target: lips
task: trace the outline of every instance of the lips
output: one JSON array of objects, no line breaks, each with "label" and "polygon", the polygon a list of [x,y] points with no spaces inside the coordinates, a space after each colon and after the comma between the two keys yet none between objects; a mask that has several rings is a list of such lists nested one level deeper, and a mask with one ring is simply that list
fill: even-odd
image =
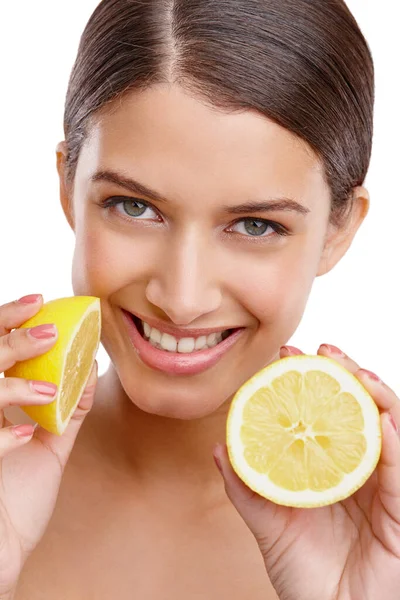
[{"label": "lips", "polygon": [[[200,373],[214,366],[230,349],[237,341],[242,334],[244,330],[243,328],[232,330],[229,336],[213,347],[188,353],[170,351],[158,348],[148,341],[143,337],[144,333],[140,319],[125,310],[122,310],[123,317],[131,343],[142,361],[148,366],[154,369],[173,375],[192,375]],[[201,331],[196,330],[200,335]]]}]

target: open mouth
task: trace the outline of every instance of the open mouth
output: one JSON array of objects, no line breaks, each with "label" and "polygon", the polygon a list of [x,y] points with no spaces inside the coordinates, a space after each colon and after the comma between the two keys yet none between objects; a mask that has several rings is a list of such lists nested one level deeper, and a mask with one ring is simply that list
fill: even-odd
[{"label": "open mouth", "polygon": [[221,331],[195,337],[176,337],[168,333],[164,333],[146,323],[134,315],[129,313],[136,327],[142,338],[148,342],[157,349],[172,353],[190,354],[207,350],[219,345],[234,333],[238,329],[229,329]]}]

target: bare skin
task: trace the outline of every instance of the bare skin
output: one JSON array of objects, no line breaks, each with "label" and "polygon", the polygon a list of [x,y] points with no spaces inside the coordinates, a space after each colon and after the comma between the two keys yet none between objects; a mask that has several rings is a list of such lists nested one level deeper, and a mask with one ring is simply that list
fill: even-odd
[{"label": "bare skin", "polygon": [[[309,148],[290,133],[256,113],[229,114],[215,110],[177,87],[160,86],[125,98],[93,121],[90,134],[81,153],[72,190],[65,183],[65,144],[58,146],[61,201],[67,219],[77,238],[72,277],[75,294],[101,297],[103,321],[102,342],[112,360],[108,371],[98,382],[94,406],[83,424],[64,475],[55,512],[41,542],[28,559],[19,581],[16,600],[59,599],[78,600],[120,598],[218,598],[274,600],[278,597],[269,580],[257,541],[229,500],[211,454],[216,443],[224,441],[226,416],[232,394],[257,370],[280,357],[280,347],[290,339],[299,324],[315,277],[328,273],[345,254],[368,211],[368,195],[364,187],[357,188],[352,212],[342,229],[329,224],[329,193],[319,161]],[[213,367],[195,376],[173,376],[144,364],[132,347],[121,316],[122,307],[177,328],[243,327],[241,338]],[[239,204],[264,201],[277,196],[295,199],[309,214],[278,210],[241,215],[234,212]],[[130,192],[114,182],[92,180],[100,170],[117,171],[157,191],[165,200]],[[270,229],[259,239],[253,240],[238,218],[277,221],[291,233],[281,238]],[[141,220],[123,213],[122,205],[107,210],[98,203],[115,195],[151,205]]]},{"label": "bare skin", "polygon": [[[65,473],[56,510],[46,535],[28,561],[18,587],[17,600],[48,598],[54,597],[77,600],[105,600],[111,597],[127,600],[134,597],[171,599],[208,597],[215,600],[225,597],[239,600],[248,595],[257,600],[274,600],[278,598],[267,576],[260,551],[252,535],[226,496],[221,479],[212,460],[211,447],[208,453],[210,471],[203,491],[201,477],[184,477],[177,471],[160,480],[160,473],[137,474],[130,458],[120,456],[117,446],[108,440],[109,423],[105,414],[96,414],[94,408],[82,429]],[[100,406],[103,399],[97,396],[94,404]]]}]

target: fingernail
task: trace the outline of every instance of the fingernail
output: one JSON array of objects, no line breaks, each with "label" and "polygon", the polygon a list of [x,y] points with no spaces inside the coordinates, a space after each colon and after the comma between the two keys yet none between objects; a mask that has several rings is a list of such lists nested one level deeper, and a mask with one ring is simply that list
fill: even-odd
[{"label": "fingernail", "polygon": [[298,349],[294,347],[285,345],[281,347],[281,350],[283,350],[291,354],[298,355],[302,354],[302,352]]},{"label": "fingernail", "polygon": [[32,437],[35,430],[34,426],[30,424],[26,424],[22,425],[16,426],[12,428],[13,433],[19,438],[25,438]]},{"label": "fingernail", "polygon": [[319,347],[323,347],[326,348],[330,353],[343,357],[347,356],[345,354],[345,353],[335,346],[333,345],[327,344],[323,344]]},{"label": "fingernail", "polygon": [[217,458],[214,454],[214,460],[217,467],[220,473],[222,474],[222,468],[219,458]]},{"label": "fingernail", "polygon": [[28,295],[23,297],[16,301],[19,303],[24,304],[33,304],[38,302],[42,297],[42,295],[40,294],[35,294],[31,295]]},{"label": "fingernail", "polygon": [[36,339],[40,340],[44,340],[56,337],[57,331],[54,325],[46,324],[47,325],[42,325],[29,329],[29,334]]},{"label": "fingernail", "polygon": [[374,373],[368,370],[364,369],[361,369],[359,370],[365,373],[373,380],[377,382],[382,382],[382,380]]},{"label": "fingernail", "polygon": [[398,435],[399,431],[398,426],[391,413],[389,413],[389,418],[392,425],[395,430],[395,431]]},{"label": "fingernail", "polygon": [[56,395],[58,389],[56,385],[50,383],[44,382],[34,381],[30,381],[30,384],[33,390],[38,393],[42,395],[44,395],[52,397]]},{"label": "fingernail", "polygon": [[220,459],[216,454],[217,450],[218,452],[218,447],[217,445],[214,449],[213,453],[213,457],[216,465],[221,474],[223,473],[222,468],[221,460]]}]

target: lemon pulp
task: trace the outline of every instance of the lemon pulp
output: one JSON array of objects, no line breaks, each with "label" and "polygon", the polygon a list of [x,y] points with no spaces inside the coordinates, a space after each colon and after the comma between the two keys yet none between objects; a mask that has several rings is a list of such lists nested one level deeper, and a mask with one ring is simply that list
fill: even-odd
[{"label": "lemon pulp", "polygon": [[51,382],[58,386],[57,398],[50,404],[39,406],[27,406],[21,407],[27,415],[48,431],[60,435],[64,432],[85,388],[99,347],[101,331],[101,311],[99,298],[88,296],[75,296],[54,300],[46,303],[36,315],[23,324],[20,328],[29,328],[48,323],[54,323],[58,330],[58,338],[55,344],[48,352],[35,358],[20,362],[5,372],[5,377],[19,377],[30,380],[37,380]]},{"label": "lemon pulp", "polygon": [[358,380],[335,361],[325,357],[300,355],[283,359],[272,364],[258,373],[238,391],[232,403],[228,419],[227,432],[228,449],[234,469],[250,488],[275,502],[292,506],[319,506],[335,502],[349,495],[361,486],[376,466],[381,451],[381,438],[379,412],[374,401]]}]

